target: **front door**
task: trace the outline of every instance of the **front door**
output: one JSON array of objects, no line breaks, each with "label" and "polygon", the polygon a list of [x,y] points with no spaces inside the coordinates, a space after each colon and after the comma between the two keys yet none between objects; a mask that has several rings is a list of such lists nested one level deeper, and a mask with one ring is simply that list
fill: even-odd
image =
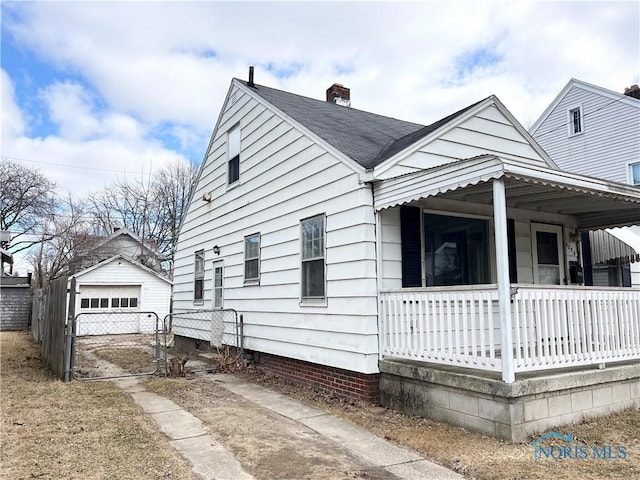
[{"label": "front door", "polygon": [[565,283],[564,255],[563,251],[562,226],[558,225],[540,224],[532,223],[532,242],[533,264],[534,284],[558,285]]}]

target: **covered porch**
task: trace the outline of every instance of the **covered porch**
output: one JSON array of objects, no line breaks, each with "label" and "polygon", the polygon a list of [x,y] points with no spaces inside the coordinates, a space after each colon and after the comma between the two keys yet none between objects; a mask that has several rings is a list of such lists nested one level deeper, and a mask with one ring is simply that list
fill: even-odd
[{"label": "covered porch", "polygon": [[580,233],[603,228],[640,224],[640,191],[636,188],[502,158],[488,154],[373,183],[377,218],[379,281],[379,348],[381,360],[392,359],[471,369],[499,375],[504,383],[514,383],[517,376],[529,372],[592,367],[640,360],[640,289],[584,286]]}]

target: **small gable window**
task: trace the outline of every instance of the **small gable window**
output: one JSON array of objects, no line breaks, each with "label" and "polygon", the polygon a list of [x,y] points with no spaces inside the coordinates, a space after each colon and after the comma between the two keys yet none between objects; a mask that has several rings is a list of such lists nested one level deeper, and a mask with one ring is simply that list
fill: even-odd
[{"label": "small gable window", "polygon": [[569,110],[569,136],[579,134],[583,132],[583,117],[582,108],[580,106]]},{"label": "small gable window", "polygon": [[228,184],[231,185],[239,180],[240,172],[240,128],[238,124],[228,132]]}]

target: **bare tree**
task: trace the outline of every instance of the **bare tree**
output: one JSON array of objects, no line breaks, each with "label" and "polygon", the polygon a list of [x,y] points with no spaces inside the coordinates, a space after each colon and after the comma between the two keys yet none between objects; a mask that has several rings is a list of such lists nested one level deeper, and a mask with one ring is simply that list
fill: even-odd
[{"label": "bare tree", "polygon": [[81,201],[74,201],[69,194],[60,204],[57,213],[43,225],[47,232],[47,238],[42,241],[36,251],[32,251],[28,257],[34,269],[34,275],[37,288],[46,288],[52,279],[56,277],[68,269],[71,262],[81,247],[78,243],[87,238],[88,225],[85,219],[85,204]]},{"label": "bare tree", "polygon": [[107,187],[89,196],[89,210],[92,217],[91,225],[93,233],[104,235],[111,234],[116,228],[125,226],[145,241],[151,240],[162,254],[166,256],[171,272],[180,223],[187,209],[190,195],[196,181],[197,167],[193,164],[180,161],[174,161],[154,174],[146,183],[139,180],[119,180]]},{"label": "bare tree", "polygon": [[[57,204],[55,193],[56,185],[42,174],[39,170],[23,166],[13,161],[3,158],[0,168],[0,230],[12,230],[13,253],[30,248],[43,240],[42,234],[39,240],[25,240],[25,236],[34,233],[37,227],[41,226],[54,214]],[[19,243],[23,245],[19,248],[15,247]]]},{"label": "bare tree", "polygon": [[169,257],[172,272],[174,254],[177,244],[180,226],[183,218],[187,211],[191,194],[197,179],[197,167],[192,163],[175,162],[169,165],[155,175],[153,184],[155,197],[162,200],[159,204],[161,211],[157,219],[161,219],[163,226],[163,237],[157,239],[158,245],[162,245],[165,254]]}]

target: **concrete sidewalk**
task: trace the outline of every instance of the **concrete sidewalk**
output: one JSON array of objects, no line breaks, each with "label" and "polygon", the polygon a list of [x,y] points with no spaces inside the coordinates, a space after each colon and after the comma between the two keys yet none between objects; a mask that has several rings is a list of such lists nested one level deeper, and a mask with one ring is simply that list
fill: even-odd
[{"label": "concrete sidewalk", "polygon": [[[331,441],[360,461],[363,465],[388,472],[388,479],[460,479],[465,478],[452,471],[427,460],[414,452],[394,445],[353,424],[338,418],[323,410],[308,405],[262,387],[248,383],[234,376],[218,374],[204,377],[219,386],[263,408],[279,414],[284,422],[294,421]],[[242,480],[255,478],[244,471],[239,461],[207,432],[199,419],[164,397],[147,391],[135,378],[114,380],[118,386],[131,395],[134,400],[158,425],[161,431],[169,437],[171,445],[192,463],[194,473],[202,479]]]}]

